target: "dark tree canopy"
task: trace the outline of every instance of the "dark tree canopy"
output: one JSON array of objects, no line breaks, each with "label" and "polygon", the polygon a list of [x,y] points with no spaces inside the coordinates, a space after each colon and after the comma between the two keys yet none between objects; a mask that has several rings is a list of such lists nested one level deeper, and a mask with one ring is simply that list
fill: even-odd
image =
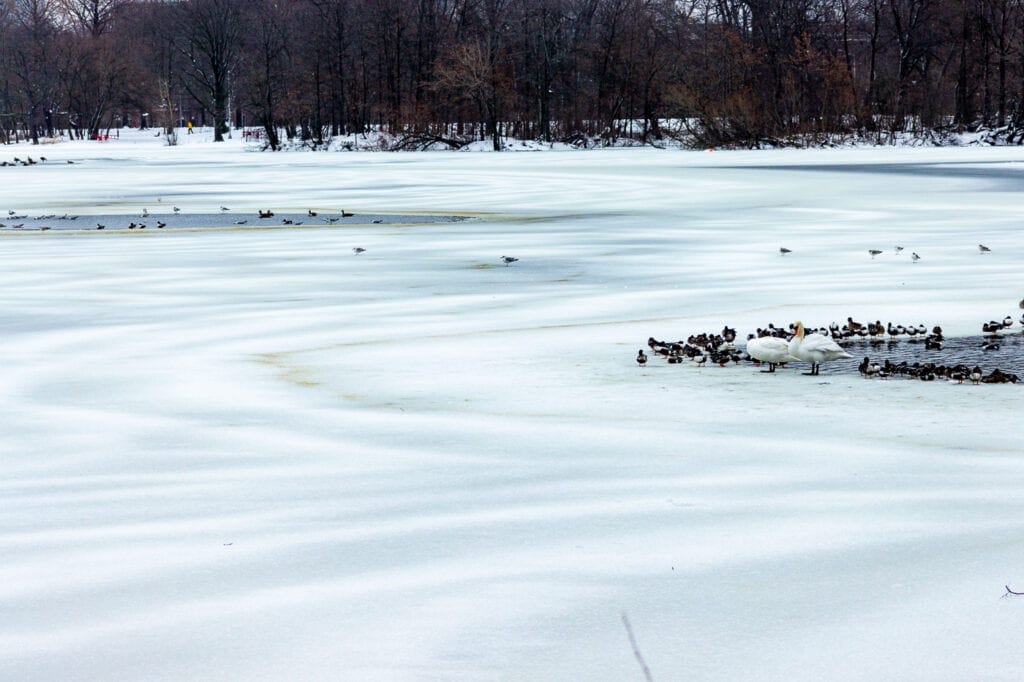
[{"label": "dark tree canopy", "polygon": [[1024,135],[1024,0],[290,0],[0,0],[0,141],[56,135],[91,136],[120,125],[160,125],[171,131],[187,122],[212,125],[219,140],[232,124],[263,129],[270,147],[277,149],[281,135],[315,144],[339,134],[378,130],[393,133],[408,147],[486,139],[498,150],[508,137],[543,140],[656,143],[668,136],[687,136],[704,145],[751,145],[795,139],[814,142],[838,134],[882,135],[907,131],[921,133],[986,126],[1013,143]]}]

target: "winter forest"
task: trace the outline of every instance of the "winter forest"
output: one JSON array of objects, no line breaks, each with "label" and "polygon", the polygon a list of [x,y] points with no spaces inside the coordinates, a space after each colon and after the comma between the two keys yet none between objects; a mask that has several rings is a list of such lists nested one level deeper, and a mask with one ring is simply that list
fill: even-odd
[{"label": "winter forest", "polygon": [[1019,0],[299,0],[0,0],[0,133],[4,142],[64,135],[84,139],[126,125],[172,130],[187,125],[215,125],[218,138],[230,125],[263,128],[268,146],[277,149],[284,138],[316,145],[335,135],[377,130],[391,133],[394,148],[458,147],[474,140],[492,140],[498,150],[504,137],[544,141],[655,144],[673,138],[702,146],[756,146],[797,140],[820,144],[844,135],[884,139],[899,132],[938,139],[948,131],[991,129],[993,141],[1020,143],[1024,124],[1024,3]]}]

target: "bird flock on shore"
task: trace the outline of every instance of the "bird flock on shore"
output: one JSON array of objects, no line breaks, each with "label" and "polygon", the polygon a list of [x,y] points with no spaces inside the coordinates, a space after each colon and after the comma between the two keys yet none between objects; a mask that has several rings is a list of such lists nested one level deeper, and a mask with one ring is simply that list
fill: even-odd
[{"label": "bird flock on shore", "polygon": [[[945,339],[941,326],[907,325],[877,322],[858,322],[849,316],[844,324],[835,323],[819,328],[807,328],[799,321],[784,326],[768,325],[747,336],[744,348],[737,345],[737,330],[726,325],[720,332],[702,332],[678,341],[663,341],[649,336],[646,349],[640,348],[635,361],[643,368],[653,358],[663,359],[667,364],[703,367],[709,365],[724,367],[749,362],[769,373],[790,363],[803,362],[811,364],[807,375],[818,375],[821,364],[853,357],[838,343],[848,340],[865,340],[872,344],[885,344],[890,348],[899,342],[922,343],[927,351],[942,351]],[[866,379],[900,377],[925,381],[943,380],[955,383],[1016,383],[1020,380],[1016,374],[996,368],[986,373],[978,364],[903,361],[895,363],[888,359],[880,361],[865,357],[858,365],[858,372]],[[983,342],[979,350],[985,353],[999,350],[1001,334],[1014,331],[1014,319],[1009,315],[1001,320],[993,320],[982,323]],[[1024,313],[1019,322],[1024,328]],[[1024,299],[1019,305],[1024,310]]]},{"label": "bird flock on shore", "polygon": [[[16,156],[10,161],[4,160],[0,161],[0,167],[26,167],[33,166],[47,162],[47,157],[41,155],[38,160],[27,154],[24,159]],[[74,162],[68,161],[69,164]]]},{"label": "bird flock on shore", "polygon": [[[44,231],[52,229],[49,225],[32,226],[25,221],[77,221],[81,216],[69,214],[46,214],[35,216],[30,219],[28,214],[19,214],[13,210],[8,210],[6,222],[0,222],[0,229],[24,231]],[[149,211],[148,207],[143,207],[137,217],[133,216],[125,216],[125,220],[131,220],[126,224],[115,225],[113,229],[144,230],[152,224],[157,229],[162,229],[168,226],[167,222],[159,219]],[[308,209],[306,215],[310,218],[320,218],[325,224],[332,225],[346,218],[352,218],[358,214],[343,209],[339,210],[337,215],[322,215],[322,211]],[[274,210],[257,209],[257,220],[269,220],[275,218]],[[511,256],[501,256],[499,260],[506,267],[519,262],[519,258]],[[171,206],[171,214],[162,216],[169,220],[182,215],[182,209],[178,206]],[[281,226],[301,226],[305,222],[282,217]],[[234,225],[242,226],[249,224],[250,219],[241,217],[246,214],[239,214],[240,219],[233,221]],[[97,222],[94,228],[79,228],[84,229],[106,230],[108,224]],[[366,253],[367,249],[361,246],[355,246],[352,250],[355,255]],[[221,205],[219,209],[220,215],[226,215],[232,211],[230,207]],[[382,224],[384,219],[372,219],[371,224]],[[464,219],[458,216],[454,220]]]},{"label": "bird flock on shore", "polygon": [[[885,253],[882,249],[873,248],[867,250],[869,257],[873,260],[877,257]],[[983,244],[978,244],[977,247],[980,254],[985,254],[991,252],[991,248]],[[785,256],[794,252],[792,249],[783,246],[779,248],[780,255]],[[915,263],[921,260],[921,256],[916,252],[911,252],[910,257],[911,262]],[[900,245],[894,246],[894,253],[900,255],[906,249]]]},{"label": "bird flock on shore", "polygon": [[[46,231],[52,229],[50,224],[34,225],[26,221],[30,220],[35,222],[74,221],[79,219],[80,215],[64,214],[44,214],[31,217],[27,214],[20,214],[13,210],[8,210],[5,222],[0,222],[0,229]],[[144,230],[152,223],[158,229],[166,228],[169,224],[150,213],[148,207],[144,207],[138,215],[139,220],[134,220],[135,216],[125,216],[125,220],[131,220],[126,224],[118,225],[113,229]],[[341,209],[340,215],[321,216],[323,223],[334,224],[345,218],[353,217],[357,214]],[[275,217],[274,211],[258,209],[257,216],[259,220],[267,220]],[[304,222],[282,217],[281,226],[302,226]],[[181,207],[172,206],[172,216],[165,216],[168,220],[181,214]],[[86,229],[107,230],[107,224],[97,222],[94,228],[79,228]],[[247,217],[233,221],[234,225],[243,226],[249,223]],[[319,212],[309,209],[306,214],[312,219],[320,216]],[[220,214],[226,214],[232,210],[225,206],[219,206]],[[374,219],[373,224],[381,224],[382,220]]]}]

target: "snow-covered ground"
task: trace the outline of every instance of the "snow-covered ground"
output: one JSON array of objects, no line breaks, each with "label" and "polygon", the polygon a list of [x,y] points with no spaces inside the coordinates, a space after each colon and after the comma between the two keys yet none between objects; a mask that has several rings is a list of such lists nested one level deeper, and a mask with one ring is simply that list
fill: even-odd
[{"label": "snow-covered ground", "polygon": [[220,147],[198,138],[169,149],[147,135],[133,140],[0,148],[0,158],[44,154],[43,165],[0,169],[0,212],[110,214],[175,205],[192,213],[319,210],[478,216],[466,222],[261,230],[0,234],[3,432],[0,441],[0,679],[643,680],[621,618],[626,613],[655,680],[1019,680],[1024,597],[1003,597],[1005,584],[1024,590],[1024,453],[1021,386],[862,380],[856,373],[807,377],[798,365],[769,376],[754,369],[634,364],[648,336],[674,339],[729,324],[744,334],[767,323],[817,326],[853,318],[942,325],[948,335],[979,334],[981,322],[1013,314],[1024,291],[1024,149],[912,149],[703,153],[644,149],[510,154],[256,154],[236,139]]}]

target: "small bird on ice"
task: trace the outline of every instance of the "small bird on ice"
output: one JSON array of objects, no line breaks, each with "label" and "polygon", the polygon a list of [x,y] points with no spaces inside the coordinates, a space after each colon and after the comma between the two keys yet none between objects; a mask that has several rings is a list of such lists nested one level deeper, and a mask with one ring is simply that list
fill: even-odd
[{"label": "small bird on ice", "polygon": [[146,218],[149,216],[148,208],[143,208],[141,215],[141,217]]},{"label": "small bird on ice", "polygon": [[515,257],[506,256],[502,256],[501,259],[506,266],[510,265],[510,264],[518,261],[519,259]]},{"label": "small bird on ice", "polygon": [[789,249],[785,247],[780,247],[779,251],[782,256],[784,256],[787,254],[793,252]]},{"label": "small bird on ice", "polygon": [[229,211],[230,209],[224,206],[221,206],[220,209],[223,212]]},{"label": "small bird on ice", "polygon": [[175,206],[174,205],[173,210],[175,213],[179,213],[181,209],[179,207]]},{"label": "small bird on ice", "polygon": [[881,250],[873,249],[871,249],[867,251],[873,260],[877,255],[883,254]]},{"label": "small bird on ice", "polygon": [[904,250],[904,247],[902,246],[897,245],[896,247],[895,245],[895,252],[898,254]]},{"label": "small bird on ice", "polygon": [[982,244],[979,244],[978,247],[980,252],[983,253],[990,252],[991,250],[990,248]]},{"label": "small bird on ice", "polygon": [[912,252],[911,257],[911,258],[913,262],[917,262],[921,258],[916,252]]},{"label": "small bird on ice", "polygon": [[640,349],[637,356],[636,360],[638,364],[642,367],[646,364],[648,358],[645,353],[642,349]]},{"label": "small bird on ice", "polygon": [[362,247],[353,247],[353,252],[358,255],[359,254],[363,253],[367,250],[366,249]]},{"label": "small bird on ice", "polygon": [[310,209],[309,211],[308,209],[308,216],[311,217],[317,217],[317,212],[314,211]]}]

